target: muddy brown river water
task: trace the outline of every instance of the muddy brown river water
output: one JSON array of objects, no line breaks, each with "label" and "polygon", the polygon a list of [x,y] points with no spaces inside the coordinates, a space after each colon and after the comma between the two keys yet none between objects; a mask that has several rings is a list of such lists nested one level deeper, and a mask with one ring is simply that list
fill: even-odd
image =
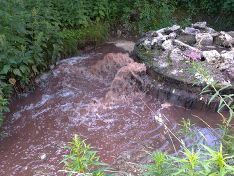
[{"label": "muddy brown river water", "polygon": [[[158,150],[166,151],[170,153],[174,152],[172,141],[177,145],[175,140],[171,138],[166,129],[165,124],[169,130],[177,130],[179,122],[184,118],[191,118],[194,113],[204,119],[210,124],[216,124],[218,116],[216,113],[197,110],[190,110],[165,102],[159,101],[152,95],[145,93],[144,89],[147,75],[144,75],[145,69],[144,65],[136,63],[126,55],[126,51],[111,44],[105,44],[89,54],[60,61],[51,71],[43,75],[38,79],[38,83],[34,91],[22,97],[13,99],[10,106],[11,111],[7,115],[7,119],[1,131],[0,148],[0,176],[34,176],[38,175],[55,176],[66,175],[58,170],[63,170],[63,166],[60,162],[64,153],[63,147],[70,141],[74,134],[78,134],[96,149],[102,161],[109,164],[112,168],[120,173],[116,175],[137,175],[139,166],[141,164],[149,162],[149,157],[147,152]],[[206,126],[200,122],[198,126],[201,130],[206,130]],[[201,121],[193,117],[194,121],[199,122]],[[206,138],[210,138],[209,134]]]}]

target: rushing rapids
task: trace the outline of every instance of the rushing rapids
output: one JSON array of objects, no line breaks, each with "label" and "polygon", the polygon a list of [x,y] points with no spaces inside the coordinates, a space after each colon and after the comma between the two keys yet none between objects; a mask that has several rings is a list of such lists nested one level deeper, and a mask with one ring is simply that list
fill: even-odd
[{"label": "rushing rapids", "polygon": [[[1,131],[0,148],[0,175],[8,176],[47,175],[59,176],[65,174],[59,171],[63,169],[61,162],[64,151],[64,147],[74,134],[78,134],[95,148],[100,156],[102,161],[110,165],[117,173],[117,175],[138,175],[141,171],[140,164],[149,162],[148,152],[159,150],[166,151],[170,153],[175,152],[172,142],[177,146],[179,145],[169,134],[168,129],[173,130],[177,129],[178,123],[183,118],[187,118],[195,114],[202,118],[210,116],[214,118],[207,118],[208,123],[214,124],[217,115],[212,112],[191,111],[175,105],[157,100],[154,95],[146,94],[148,82],[145,65],[137,63],[129,57],[127,52],[122,49],[116,47],[112,44],[107,44],[96,49],[92,54],[66,59],[61,61],[49,72],[43,75],[37,80],[38,84],[34,91],[20,98],[15,98],[10,105],[11,111],[7,116],[7,119]],[[207,138],[211,138],[211,142],[216,138],[207,132],[206,133]],[[206,130],[205,126],[201,124],[200,129]],[[199,122],[199,118],[194,120]]]}]

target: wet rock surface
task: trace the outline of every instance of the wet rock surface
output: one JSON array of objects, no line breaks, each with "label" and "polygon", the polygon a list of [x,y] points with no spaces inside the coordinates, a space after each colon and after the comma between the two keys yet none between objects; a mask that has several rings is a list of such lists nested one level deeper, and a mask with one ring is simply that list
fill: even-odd
[{"label": "wet rock surface", "polygon": [[[234,32],[223,32],[225,31],[218,32],[207,26],[206,22],[198,22],[184,29],[177,25],[146,33],[136,44],[134,49],[134,53],[137,59],[147,65],[149,75],[155,80],[155,87],[156,94],[165,94],[163,98],[170,99],[173,94],[175,102],[185,106],[199,106],[204,107],[209,97],[208,95],[200,95],[201,90],[207,85],[204,83],[197,83],[201,81],[198,76],[194,71],[192,64],[194,62],[198,62],[204,68],[204,72],[208,73],[211,80],[216,80],[222,85],[232,85],[228,92],[234,92],[234,45],[234,38],[231,36]],[[213,108],[217,107],[217,103],[210,106]],[[180,101],[176,101],[177,98]]]},{"label": "wet rock surface", "polygon": [[[209,124],[216,124],[218,117],[216,113],[201,111],[193,111],[165,102],[159,101],[154,94],[145,94],[145,86],[147,82],[146,68],[144,64],[136,63],[125,51],[110,44],[106,44],[96,49],[93,53],[83,56],[66,59],[61,61],[48,73],[44,74],[37,80],[38,84],[36,90],[24,96],[12,100],[10,107],[11,111],[7,116],[7,120],[4,124],[1,130],[0,147],[0,175],[9,176],[47,176],[51,175],[56,176],[65,175],[59,171],[63,169],[63,165],[61,164],[62,156],[66,152],[63,148],[71,139],[76,133],[88,142],[99,154],[102,162],[106,162],[110,167],[114,169],[117,176],[142,175],[143,171],[140,165],[150,162],[148,153],[156,150],[167,151],[169,154],[175,152],[172,146],[172,142],[167,129],[176,130],[180,121],[183,117],[188,118],[195,114],[204,119]],[[206,128],[200,122],[199,128]],[[175,145],[179,145],[174,141]]]}]

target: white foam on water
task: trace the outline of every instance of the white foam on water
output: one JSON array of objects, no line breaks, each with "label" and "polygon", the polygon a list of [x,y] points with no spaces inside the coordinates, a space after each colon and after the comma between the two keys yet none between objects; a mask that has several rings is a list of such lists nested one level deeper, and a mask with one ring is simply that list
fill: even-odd
[{"label": "white foam on water", "polygon": [[13,114],[11,120],[10,118],[11,122],[12,123],[18,120],[19,118],[20,120],[21,114],[22,116],[21,112],[17,111],[19,112],[16,112]]},{"label": "white foam on water", "polygon": [[90,57],[90,55],[86,56],[78,56],[65,59],[57,62],[56,65],[66,64],[71,65],[77,64],[81,62],[81,61],[86,59]]},{"label": "white foam on water", "polygon": [[74,96],[75,94],[75,92],[67,88],[62,89],[60,92],[56,93],[56,95],[57,95],[64,98]]},{"label": "white foam on water", "polygon": [[42,117],[43,114],[48,112],[52,109],[49,107],[47,107],[45,108],[40,111],[38,111],[32,115],[32,118],[35,118]]}]

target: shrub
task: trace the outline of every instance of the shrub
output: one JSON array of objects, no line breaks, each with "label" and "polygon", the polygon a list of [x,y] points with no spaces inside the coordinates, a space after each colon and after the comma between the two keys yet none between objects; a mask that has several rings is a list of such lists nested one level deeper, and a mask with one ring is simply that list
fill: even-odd
[{"label": "shrub", "polygon": [[179,0],[177,6],[185,10],[187,10],[187,14],[195,20],[204,20],[208,21],[210,25],[215,27],[216,29],[223,30],[228,30],[228,29],[232,30],[234,25],[234,18],[233,14],[234,10],[234,1],[232,0],[183,0]]},{"label": "shrub", "polygon": [[111,14],[112,20],[117,21],[124,26],[127,30],[138,33],[144,32],[149,30],[156,29],[170,25],[174,22],[173,15],[172,15],[174,11],[175,7],[174,5],[175,5],[174,1],[163,1],[138,0],[134,1],[127,1],[123,2],[119,1],[111,1],[111,6],[113,10]]},{"label": "shrub", "polygon": [[2,79],[4,78],[0,77],[0,126],[2,125],[3,121],[3,117],[4,113],[9,111],[8,106],[7,108],[8,104],[8,98],[11,92],[11,86],[8,84],[2,81]]},{"label": "shrub", "polygon": [[[69,48],[76,47],[78,43],[85,43],[85,40],[90,40],[96,42],[103,40],[107,35],[107,27],[96,22],[102,20],[108,16],[108,11],[106,7],[107,1],[102,1],[97,8],[97,2],[77,0],[75,1],[67,1],[59,0],[55,1],[49,0],[28,0],[24,1],[20,0],[11,0],[7,1],[1,1],[0,12],[0,77],[2,75],[0,89],[5,89],[9,83],[8,79],[13,80],[15,90],[22,90],[31,83],[31,79],[46,69],[51,64],[55,63],[60,57],[64,49],[66,53]],[[0,92],[1,97],[0,110],[0,120],[6,110],[8,94],[5,96],[5,91]]]},{"label": "shrub", "polygon": [[66,56],[70,56],[76,54],[77,54],[79,48],[81,48],[91,43],[91,44],[95,45],[105,40],[108,36],[109,31],[108,26],[107,24],[99,23],[93,23],[88,26],[79,28],[80,29],[65,29],[62,31],[63,41],[63,54]]},{"label": "shrub", "polygon": [[68,151],[68,154],[64,155],[64,158],[62,162],[64,163],[65,167],[65,172],[69,175],[75,175],[79,174],[82,175],[100,176],[104,176],[104,172],[103,174],[104,168],[103,169],[104,164],[100,162],[99,161],[99,157],[98,157],[96,152],[91,149],[90,145],[87,145],[86,142],[76,135],[74,137],[67,147],[64,148]]}]

